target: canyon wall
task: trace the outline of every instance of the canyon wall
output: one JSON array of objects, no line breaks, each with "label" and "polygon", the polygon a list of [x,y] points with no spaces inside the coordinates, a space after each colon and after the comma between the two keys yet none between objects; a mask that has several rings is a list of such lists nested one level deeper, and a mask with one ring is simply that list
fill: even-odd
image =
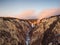
[{"label": "canyon wall", "polygon": [[30,45],[56,45],[60,44],[60,16],[53,16],[51,17],[42,19],[39,24],[36,24],[38,25],[34,27],[30,33],[31,41],[30,40]]},{"label": "canyon wall", "polygon": [[[30,20],[30,19],[26,20],[24,19],[11,18],[11,17],[0,17],[0,45],[54,45],[55,44],[55,45],[58,45],[60,43],[60,15],[54,16],[48,18],[44,18],[44,19],[40,20],[40,23],[39,24],[34,24],[34,22],[36,22],[37,21],[37,19],[35,20],[32,19]],[[29,37],[29,39],[26,38]],[[32,26],[32,24],[34,25]],[[27,40],[27,43],[26,43]],[[28,41],[29,41],[29,42]],[[27,44],[28,43],[28,44]]]}]

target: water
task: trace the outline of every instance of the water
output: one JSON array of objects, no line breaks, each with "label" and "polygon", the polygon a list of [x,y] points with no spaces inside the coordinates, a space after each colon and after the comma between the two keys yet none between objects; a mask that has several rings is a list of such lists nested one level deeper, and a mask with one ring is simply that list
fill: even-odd
[{"label": "water", "polygon": [[[26,37],[26,45],[30,45],[30,38],[29,33],[31,30],[31,29],[27,32]],[[31,24],[32,28],[36,25],[32,24]]]},{"label": "water", "polygon": [[33,24],[31,24],[32,28],[36,26]]},{"label": "water", "polygon": [[29,45],[30,44],[30,40],[29,33],[27,33],[26,40],[26,45]]}]

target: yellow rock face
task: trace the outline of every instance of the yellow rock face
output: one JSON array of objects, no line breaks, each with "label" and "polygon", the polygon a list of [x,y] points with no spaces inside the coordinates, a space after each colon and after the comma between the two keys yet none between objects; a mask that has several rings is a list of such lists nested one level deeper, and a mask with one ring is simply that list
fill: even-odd
[{"label": "yellow rock face", "polygon": [[[60,15],[56,16],[54,16],[40,20],[39,24],[38,22],[37,24],[37,19],[20,19],[8,17],[0,17],[0,45],[28,45],[26,44],[31,45],[55,45],[53,44],[58,45],[60,42]],[[27,40],[27,44],[26,42]],[[27,39],[28,38],[30,39]]]}]

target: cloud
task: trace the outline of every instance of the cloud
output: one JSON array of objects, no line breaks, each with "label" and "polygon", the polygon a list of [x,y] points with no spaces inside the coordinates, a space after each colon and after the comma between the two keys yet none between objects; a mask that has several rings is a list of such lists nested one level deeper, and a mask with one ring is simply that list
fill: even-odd
[{"label": "cloud", "polygon": [[43,11],[39,13],[37,18],[40,19],[45,18],[56,15],[60,14],[60,7],[59,9],[55,8],[51,8],[53,9],[49,9],[43,10]]},{"label": "cloud", "polygon": [[41,19],[50,17],[55,15],[59,15],[60,13],[60,8],[56,9],[58,8],[50,8],[52,9],[48,9],[44,10],[38,14],[37,19],[38,17],[37,23],[39,23]]},{"label": "cloud", "polygon": [[42,18],[46,18],[52,16],[59,14],[60,14],[60,8],[53,8],[49,9],[46,9],[37,14],[34,13],[36,13],[35,10],[25,10],[21,12],[20,13],[20,14],[9,16],[11,17],[15,17],[21,19],[36,19],[41,20]]},{"label": "cloud", "polygon": [[22,12],[17,16],[17,17],[21,19],[27,19],[34,18],[34,16],[33,16],[35,12],[35,10],[26,10]]}]

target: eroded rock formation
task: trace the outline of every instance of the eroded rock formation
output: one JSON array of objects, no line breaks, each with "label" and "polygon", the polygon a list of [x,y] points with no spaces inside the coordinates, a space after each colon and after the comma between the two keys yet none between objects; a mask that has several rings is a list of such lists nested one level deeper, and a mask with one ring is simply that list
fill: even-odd
[{"label": "eroded rock formation", "polygon": [[[30,33],[31,41],[30,41],[31,42],[30,45],[49,45],[50,43],[54,43],[55,42],[55,43],[58,43],[58,40],[60,41],[59,39],[57,39],[58,36],[57,35],[59,35],[59,38],[60,38],[60,16],[53,16],[45,19],[42,19],[38,25],[34,27]],[[58,45],[58,44],[55,44]],[[55,39],[55,40],[54,40]],[[57,39],[57,40],[56,39]],[[56,41],[56,42],[55,41]]]},{"label": "eroded rock formation", "polygon": [[[35,24],[37,23],[33,24],[35,22],[38,20],[32,20],[34,19],[28,20],[30,19],[27,20],[14,18],[6,17],[0,17],[0,45],[55,45],[53,44],[58,45],[60,42],[60,15],[56,16],[54,16],[47,18],[41,20],[39,24]],[[34,25],[32,27],[32,24]],[[29,39],[27,39],[28,36]],[[27,42],[27,43],[26,44],[26,42]],[[32,22],[32,23],[31,23],[31,22]]]},{"label": "eroded rock formation", "polygon": [[29,25],[30,26],[27,21],[23,21],[18,19],[13,18],[9,18],[5,17],[7,18],[1,17],[0,20],[0,45],[26,45],[25,41],[26,39],[26,34],[29,29]]}]

